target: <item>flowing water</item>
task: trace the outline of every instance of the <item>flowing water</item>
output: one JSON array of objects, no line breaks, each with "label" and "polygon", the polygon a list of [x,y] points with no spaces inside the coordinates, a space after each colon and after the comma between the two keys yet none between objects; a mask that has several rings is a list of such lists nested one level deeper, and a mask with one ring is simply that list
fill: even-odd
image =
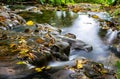
[{"label": "flowing water", "polygon": [[[92,51],[88,53],[87,53],[80,51],[75,51],[71,53],[71,55],[70,59],[77,56],[83,56],[97,61],[101,61],[105,59],[106,57],[107,55],[108,57],[108,52],[109,52],[107,47],[103,42],[100,37],[98,33],[99,33],[100,29],[100,22],[93,18],[88,15],[92,15],[94,13],[89,13],[85,14],[81,13],[82,14],[79,14],[78,18],[74,21],[72,26],[68,28],[63,28],[63,30],[65,33],[69,32],[74,34],[78,37],[76,38],[79,39],[93,46],[93,51]],[[106,19],[106,15],[104,18],[103,15],[104,17],[104,13],[100,12],[102,13],[95,13],[100,17],[98,18]]]},{"label": "flowing water", "polygon": [[[101,28],[99,20],[91,17],[91,15],[96,15],[101,19],[110,21],[111,19],[108,13],[104,12],[90,12],[82,13],[84,12],[75,13],[71,11],[65,12],[67,11],[43,11],[42,10],[43,14],[37,14],[23,12],[18,14],[22,15],[26,20],[31,20],[35,21],[39,23],[48,23],[59,28],[62,28],[63,32],[63,34],[66,33],[72,33],[76,35],[77,37],[77,39],[79,39],[93,46],[93,51],[92,51],[88,53],[87,53],[84,51],[71,51],[71,53],[70,60],[76,57],[77,56],[83,56],[90,59],[98,61],[102,61],[106,59],[106,58],[109,54],[108,45],[104,44],[103,40],[101,39],[104,39],[100,37],[99,32],[102,33],[102,31],[100,31]],[[108,41],[109,45],[113,41],[115,37],[116,38],[117,31],[113,31],[113,32],[109,30],[108,29],[108,33],[106,33],[107,38],[108,39],[104,41]],[[30,17],[27,17],[28,15]],[[26,15],[27,13],[27,16]]]},{"label": "flowing water", "polygon": [[[81,40],[91,45],[92,45],[93,49],[91,52],[81,51],[75,50],[71,50],[71,53],[69,59],[70,60],[72,60],[77,57],[84,57],[92,60],[101,62],[106,61],[108,56],[109,56],[110,52],[109,48],[108,50],[110,43],[111,45],[113,41],[116,37],[117,33],[116,29],[115,31],[112,31],[110,28],[109,30],[105,32],[104,37],[101,37],[100,34],[104,31],[101,31],[101,27],[100,23],[102,23],[98,20],[101,19],[109,21],[111,20],[111,18],[108,13],[104,12],[90,12],[82,13],[84,12],[75,13],[71,11],[68,12],[64,11],[43,11],[43,14],[36,14],[27,13],[27,15],[26,17],[26,12],[20,13],[19,14],[23,16],[26,20],[31,20],[35,21],[39,23],[48,23],[52,25],[62,29],[62,32],[63,34],[68,33],[72,33],[76,35],[77,39]],[[52,67],[58,66],[62,66],[66,64],[70,64],[70,62],[69,61],[67,62],[58,62],[50,63],[50,66],[54,66]],[[98,19],[92,17],[90,16],[95,15],[99,17],[99,19]],[[28,17],[27,16],[31,16],[30,18]],[[104,39],[105,38],[107,39]]]}]

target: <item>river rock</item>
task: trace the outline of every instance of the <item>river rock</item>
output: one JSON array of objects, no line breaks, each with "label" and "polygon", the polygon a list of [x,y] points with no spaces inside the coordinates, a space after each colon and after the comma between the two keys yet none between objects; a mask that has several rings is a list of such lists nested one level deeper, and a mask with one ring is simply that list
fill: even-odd
[{"label": "river rock", "polygon": [[7,29],[11,29],[16,26],[20,25],[25,24],[25,20],[20,16],[14,13],[10,10],[7,10],[10,8],[6,9],[5,7],[5,10],[3,6],[0,10],[1,10],[0,13],[0,29],[7,30]]},{"label": "river rock", "polygon": [[[110,79],[108,78],[113,79],[115,79],[115,72],[106,68],[105,68],[103,64],[88,60],[89,59],[84,58],[80,57],[82,58],[77,58],[71,61],[70,60],[68,64],[66,61],[66,65],[64,62],[65,66],[64,64],[61,70],[59,70],[51,75],[52,77],[52,79],[91,79],[89,78],[94,79]],[[62,67],[57,67],[60,68]],[[73,63],[74,61],[74,65]]]}]

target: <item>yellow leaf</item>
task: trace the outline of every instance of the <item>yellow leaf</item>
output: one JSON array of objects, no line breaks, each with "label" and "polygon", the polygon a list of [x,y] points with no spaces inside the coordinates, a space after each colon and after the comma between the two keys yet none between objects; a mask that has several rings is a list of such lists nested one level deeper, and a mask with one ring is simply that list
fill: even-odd
[{"label": "yellow leaf", "polygon": [[92,15],[92,18],[98,19],[99,17],[96,15]]},{"label": "yellow leaf", "polygon": [[106,69],[102,69],[100,72],[103,74],[107,73],[108,71]]},{"label": "yellow leaf", "polygon": [[27,21],[26,24],[26,25],[31,26],[35,25],[34,24],[34,22],[30,20],[31,21]]},{"label": "yellow leaf", "polygon": [[83,65],[81,64],[77,64],[77,69],[83,68]]},{"label": "yellow leaf", "polygon": [[41,69],[45,69],[47,67],[44,66],[42,67],[41,68]]},{"label": "yellow leaf", "polygon": [[40,68],[35,68],[35,71],[40,72],[43,70]]},{"label": "yellow leaf", "polygon": [[42,44],[40,43],[44,43],[44,40],[40,38],[38,38],[37,37],[36,42]]},{"label": "yellow leaf", "polygon": [[17,64],[20,64],[18,65],[23,64],[27,64],[25,62],[21,61],[16,63]]},{"label": "yellow leaf", "polygon": [[10,44],[10,48],[12,48],[16,46],[16,44],[12,43]]},{"label": "yellow leaf", "polygon": [[27,43],[25,39],[22,39],[18,42],[21,43],[25,43],[26,44]]},{"label": "yellow leaf", "polygon": [[83,68],[83,65],[82,60],[76,60],[76,68],[79,69]]},{"label": "yellow leaf", "polygon": [[25,54],[30,50],[26,49],[20,49],[22,50],[18,53],[23,54]]},{"label": "yellow leaf", "polygon": [[47,32],[47,34],[45,34],[45,38],[50,38],[50,36]]}]

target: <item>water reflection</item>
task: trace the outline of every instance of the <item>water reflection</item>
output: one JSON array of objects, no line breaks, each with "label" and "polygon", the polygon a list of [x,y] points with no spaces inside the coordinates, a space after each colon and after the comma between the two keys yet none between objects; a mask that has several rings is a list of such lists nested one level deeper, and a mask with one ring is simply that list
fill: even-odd
[{"label": "water reflection", "polygon": [[24,17],[24,19],[28,21],[29,20],[31,20],[38,23],[47,23],[53,26],[60,27],[66,27],[70,26],[75,19],[76,19],[77,15],[78,14],[76,14],[71,11],[48,11],[44,10],[46,11],[42,11],[42,14],[40,14],[29,12],[21,12],[17,14],[22,15],[20,16]]},{"label": "water reflection", "polygon": [[[93,46],[93,51],[89,53],[86,53],[82,51],[72,51],[71,54],[70,59],[72,59],[78,56],[82,56],[98,61],[103,61],[106,57],[107,55],[108,57],[108,52],[107,47],[103,42],[99,36],[98,33],[99,33],[100,25],[99,21],[98,21],[88,15],[91,13],[87,14],[80,14],[77,19],[76,19],[71,27],[67,28],[63,28],[63,33],[65,33],[69,32],[74,34],[78,37],[76,38],[79,39]],[[97,13],[97,15],[102,16],[104,16],[104,17],[102,17],[102,19],[106,16],[105,15],[104,13]]]}]

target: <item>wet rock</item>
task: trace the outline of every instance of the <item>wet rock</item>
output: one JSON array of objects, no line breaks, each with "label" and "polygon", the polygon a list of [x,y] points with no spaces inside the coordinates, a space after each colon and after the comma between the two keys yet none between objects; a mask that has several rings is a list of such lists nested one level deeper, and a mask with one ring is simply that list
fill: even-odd
[{"label": "wet rock", "polygon": [[68,38],[64,37],[64,39],[62,36],[62,40],[68,42],[70,45],[72,49],[83,50],[84,50],[88,52],[92,50],[92,46],[88,44],[87,44],[80,40]]},{"label": "wet rock", "polygon": [[[30,63],[34,65],[39,66],[47,65],[51,60],[55,59],[59,61],[64,61],[68,60],[70,52],[70,48],[77,48],[82,49],[91,48],[91,46],[89,46],[83,42],[75,39],[70,38],[60,35],[60,33],[59,32],[55,34],[54,32],[59,30],[55,28],[54,28],[49,25],[42,25],[41,23],[41,26],[34,26],[28,29],[32,32],[28,33],[28,32],[19,33],[21,32],[9,31],[7,31],[1,30],[1,37],[0,35],[1,40],[0,42],[2,46],[0,47],[3,48],[3,47],[6,48],[1,50],[2,53],[0,54],[5,55],[14,55],[12,54],[18,55],[19,59],[26,60]],[[25,29],[25,32],[26,30],[27,29],[23,27],[21,31]],[[36,28],[38,32],[38,33],[35,32]],[[44,60],[45,62],[42,61]],[[8,52],[9,50],[9,54]],[[19,30],[19,27],[18,28]],[[6,42],[7,41],[9,42]]]},{"label": "wet rock", "polygon": [[71,60],[74,61],[74,65],[73,62],[70,62],[73,64],[66,63],[66,65],[63,65],[63,67],[64,69],[59,70],[54,73],[51,75],[53,79],[90,79],[88,78],[93,79],[110,79],[108,78],[113,79],[117,78],[115,76],[115,72],[106,68],[105,68],[103,64],[88,60],[89,59],[81,58],[76,58],[75,60]]},{"label": "wet rock", "polygon": [[29,59],[28,60],[28,61],[30,64],[40,67],[49,65],[48,64],[48,62],[52,61],[52,55],[49,53],[42,54],[40,53],[33,53],[34,57]]},{"label": "wet rock", "polygon": [[117,34],[117,38],[120,39],[120,30]]},{"label": "wet rock", "polygon": [[68,33],[63,36],[65,36],[71,38],[76,39],[76,35],[75,35],[71,33]]},{"label": "wet rock", "polygon": [[120,44],[116,45],[113,45],[109,46],[109,48],[116,56],[120,58]]},{"label": "wet rock", "polygon": [[26,11],[33,12],[42,14],[42,13],[39,8],[38,8],[34,6],[33,7],[29,7],[24,10]]},{"label": "wet rock", "polygon": [[4,30],[10,29],[16,26],[21,25],[25,23],[25,20],[20,16],[8,10],[6,10],[4,11],[3,9],[3,12],[1,8],[0,17],[1,15],[0,20],[1,23],[0,28]]}]

